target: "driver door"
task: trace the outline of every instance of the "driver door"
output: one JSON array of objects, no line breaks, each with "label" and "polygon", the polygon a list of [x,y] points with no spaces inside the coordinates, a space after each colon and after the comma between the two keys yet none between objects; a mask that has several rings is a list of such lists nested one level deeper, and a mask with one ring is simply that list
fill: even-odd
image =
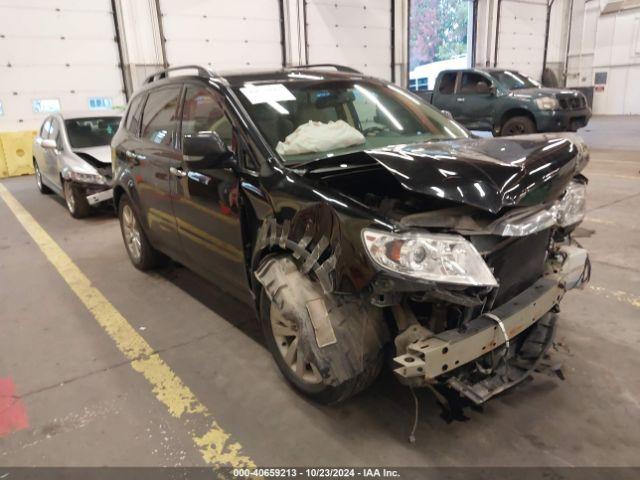
[{"label": "driver door", "polygon": [[[462,100],[461,104],[460,117],[461,122],[469,129],[486,130],[490,130],[493,126],[493,114],[495,106],[495,96],[490,90],[492,84],[490,80],[483,75],[476,72],[467,71],[462,72],[458,88],[458,93],[457,98]],[[483,84],[486,88],[482,89],[480,84]]]},{"label": "driver door", "polygon": [[[196,163],[183,160],[182,167],[175,173],[177,186],[174,201],[174,210],[184,255],[191,268],[212,281],[235,290],[245,291],[247,284],[241,227],[239,200],[239,177],[233,168]],[[223,97],[218,93],[203,86],[187,84],[183,103],[180,138],[200,132],[214,131],[232,152],[236,154],[235,132],[225,110]]]}]

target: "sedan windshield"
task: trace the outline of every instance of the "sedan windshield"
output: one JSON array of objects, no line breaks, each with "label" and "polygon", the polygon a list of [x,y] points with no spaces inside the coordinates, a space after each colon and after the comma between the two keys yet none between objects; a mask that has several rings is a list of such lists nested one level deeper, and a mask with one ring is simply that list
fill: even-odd
[{"label": "sedan windshield", "polygon": [[509,90],[531,88],[539,88],[541,84],[515,71],[503,70],[505,71],[495,71],[491,72],[492,76],[496,78],[501,83]]},{"label": "sedan windshield", "polygon": [[469,132],[417,97],[393,85],[361,80],[335,81],[297,81],[285,83],[255,84],[236,89],[236,93],[263,135],[280,156],[286,164],[299,164],[314,160],[356,151],[435,140],[443,140],[470,137]]},{"label": "sedan windshield", "polygon": [[120,121],[120,117],[94,117],[90,118],[69,119],[65,120],[65,125],[69,141],[72,148],[86,148],[109,145],[118,128]]}]

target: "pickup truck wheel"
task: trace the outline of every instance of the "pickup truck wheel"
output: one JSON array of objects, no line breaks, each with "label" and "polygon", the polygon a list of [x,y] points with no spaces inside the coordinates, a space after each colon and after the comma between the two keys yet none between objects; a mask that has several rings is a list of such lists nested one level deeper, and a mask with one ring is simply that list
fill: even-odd
[{"label": "pickup truck wheel", "polygon": [[42,180],[42,175],[38,165],[36,161],[34,159],[34,168],[36,181],[38,189],[42,194],[48,194],[52,192],[50,188],[45,185],[44,184]]},{"label": "pickup truck wheel", "polygon": [[[319,348],[314,327],[307,306],[309,302],[325,298],[329,317],[341,319],[342,324],[359,321],[353,315],[353,306],[349,302],[337,303],[329,299],[317,282],[300,272],[292,259],[286,256],[268,258],[260,267],[256,275],[263,284],[260,295],[259,307],[260,319],[266,343],[283,375],[301,393],[319,403],[332,404],[341,402],[363,390],[376,380],[383,364],[382,345],[378,344],[368,348],[358,345],[358,341],[365,343],[362,337],[350,344],[340,344],[345,338],[343,330],[336,330],[337,343]],[[332,369],[338,365],[356,363],[350,356],[356,351],[360,352],[359,359],[364,359],[353,376],[339,378]],[[329,358],[331,366],[326,363]],[[354,340],[357,336],[348,338]]]},{"label": "pickup truck wheel", "polygon": [[118,205],[118,214],[123,238],[127,252],[131,261],[136,268],[142,271],[150,270],[160,265],[163,261],[165,257],[159,252],[152,247],[147,238],[134,211],[130,201],[124,194]]},{"label": "pickup truck wheel", "polygon": [[81,187],[74,185],[70,182],[65,180],[63,183],[63,191],[66,204],[71,216],[75,218],[83,218],[89,216],[91,208],[86,198],[85,190]]},{"label": "pickup truck wheel", "polygon": [[500,136],[506,136],[537,133],[537,130],[535,124],[530,118],[523,116],[516,116],[507,120],[503,125],[500,132]]}]

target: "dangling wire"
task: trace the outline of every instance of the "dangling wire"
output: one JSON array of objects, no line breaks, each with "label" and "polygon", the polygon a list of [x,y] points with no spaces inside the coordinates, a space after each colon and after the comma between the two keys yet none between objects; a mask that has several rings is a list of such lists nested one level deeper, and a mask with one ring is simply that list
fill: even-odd
[{"label": "dangling wire", "polygon": [[419,402],[414,390],[413,387],[409,387],[409,388],[414,400],[415,409],[414,410],[414,422],[408,439],[411,444],[413,444],[416,442],[415,433],[417,428],[419,416]]}]

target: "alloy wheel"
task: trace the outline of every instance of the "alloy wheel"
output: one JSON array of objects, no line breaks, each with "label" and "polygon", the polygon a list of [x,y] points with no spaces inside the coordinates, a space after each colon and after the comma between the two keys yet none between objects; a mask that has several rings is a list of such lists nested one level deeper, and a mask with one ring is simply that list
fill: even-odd
[{"label": "alloy wheel", "polygon": [[133,212],[129,205],[124,205],[122,212],[122,225],[127,248],[130,254],[135,261],[140,261],[142,247],[141,240],[141,233],[137,221]]},{"label": "alloy wheel", "polygon": [[301,380],[310,384],[318,384],[322,382],[322,377],[316,366],[306,360],[299,346],[299,334],[297,326],[295,322],[284,317],[274,303],[270,304],[270,318],[272,333],[279,351],[284,361],[290,370]]}]

